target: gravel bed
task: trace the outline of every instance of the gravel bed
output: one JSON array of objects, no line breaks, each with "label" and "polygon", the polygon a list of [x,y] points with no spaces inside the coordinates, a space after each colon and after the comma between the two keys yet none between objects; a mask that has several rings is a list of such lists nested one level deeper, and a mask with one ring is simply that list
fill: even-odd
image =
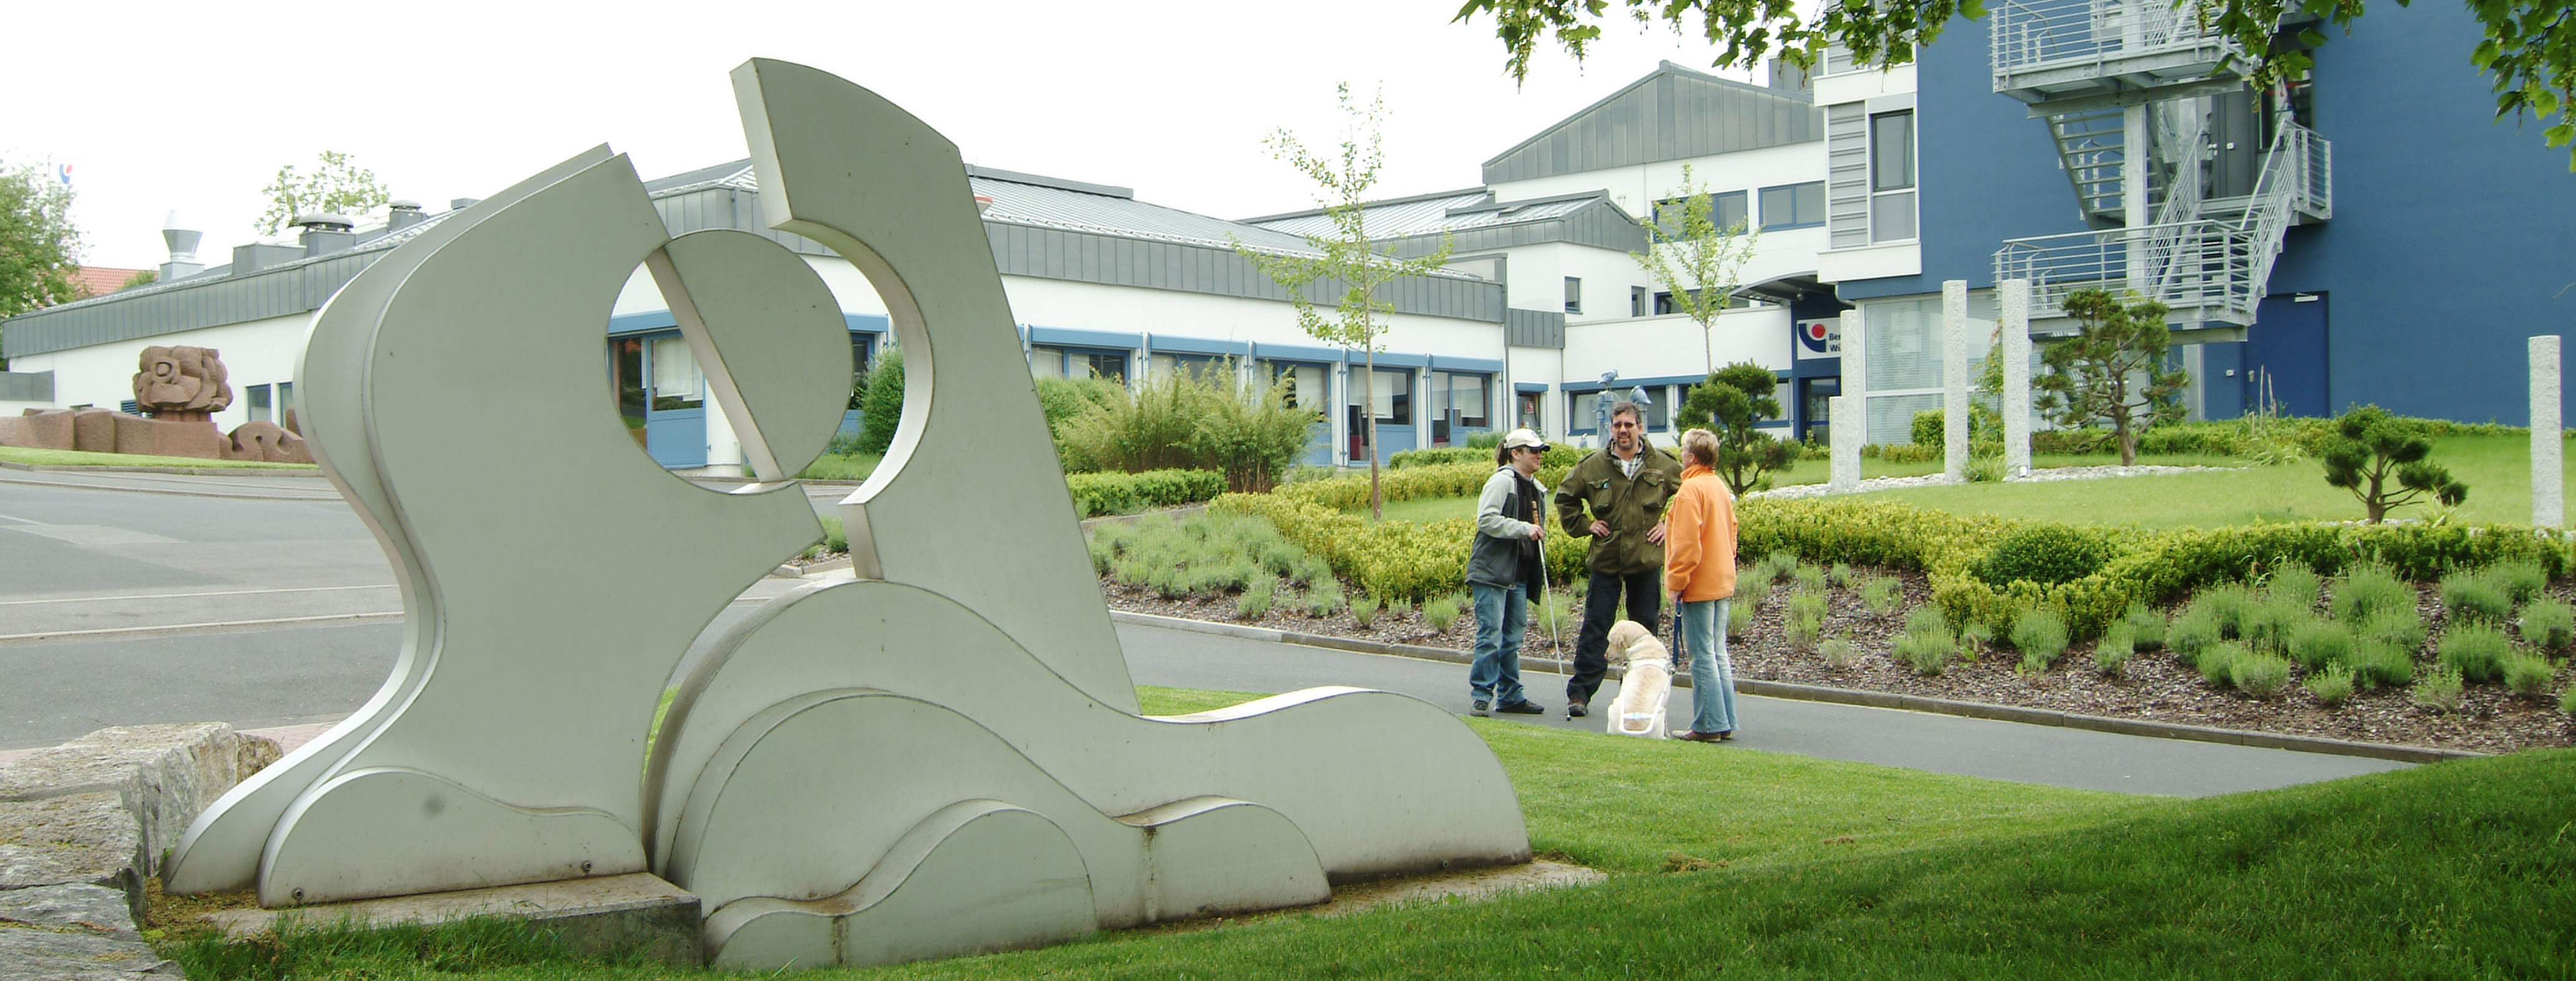
[{"label": "gravel bed", "polygon": [[[1778,499],[1791,499],[1827,496],[1838,493],[1861,493],[1954,483],[1945,473],[1908,477],[1884,477],[1862,480],[1853,491],[1835,491],[1829,483],[1795,485],[1747,494],[1747,498],[1767,497]],[[2036,469],[2024,476],[2009,478],[2007,482],[2038,482],[2143,476],[2226,469],[2200,466],[2183,467],[2146,465],[2134,466],[2109,465]]]}]

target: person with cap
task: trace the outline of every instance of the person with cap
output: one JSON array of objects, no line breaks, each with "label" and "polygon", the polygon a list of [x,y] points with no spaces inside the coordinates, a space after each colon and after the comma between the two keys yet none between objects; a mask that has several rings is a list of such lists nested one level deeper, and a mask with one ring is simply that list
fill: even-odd
[{"label": "person with cap", "polygon": [[1528,428],[1517,428],[1505,435],[1497,449],[1497,469],[1479,493],[1474,539],[1467,571],[1477,622],[1470,680],[1475,713],[1542,714],[1544,710],[1527,699],[1520,679],[1519,652],[1526,631],[1529,599],[1544,593],[1540,541],[1544,533],[1543,511],[1544,493],[1533,479],[1546,448],[1545,440]]},{"label": "person with cap", "polygon": [[1623,592],[1627,618],[1659,634],[1664,567],[1665,509],[1681,483],[1681,464],[1646,441],[1640,407],[1623,400],[1610,407],[1610,443],[1578,463],[1555,490],[1554,501],[1564,530],[1570,535],[1590,538],[1583,616],[1567,691],[1567,717],[1583,717],[1606,672],[1608,632],[1619,618]]}]

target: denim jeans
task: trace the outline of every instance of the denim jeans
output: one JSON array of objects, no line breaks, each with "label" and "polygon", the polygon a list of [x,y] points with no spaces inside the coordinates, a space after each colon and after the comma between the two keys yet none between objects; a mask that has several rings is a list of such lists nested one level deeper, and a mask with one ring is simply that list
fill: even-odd
[{"label": "denim jeans", "polygon": [[1475,698],[1482,700],[1498,694],[1497,704],[1512,704],[1526,700],[1520,676],[1519,652],[1527,626],[1528,599],[1523,587],[1470,583],[1477,622],[1469,682]]},{"label": "denim jeans", "polygon": [[1724,622],[1728,614],[1730,599],[1678,603],[1679,622],[1689,648],[1694,711],[1691,729],[1696,732],[1722,733],[1732,731],[1736,726],[1732,671],[1725,644]]}]

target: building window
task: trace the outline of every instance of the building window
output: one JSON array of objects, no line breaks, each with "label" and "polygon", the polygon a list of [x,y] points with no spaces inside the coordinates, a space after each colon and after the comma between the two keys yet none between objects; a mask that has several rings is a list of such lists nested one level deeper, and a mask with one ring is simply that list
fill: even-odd
[{"label": "building window", "polygon": [[1568,314],[1582,314],[1581,280],[1577,277],[1564,277],[1564,311]]},{"label": "building window", "polygon": [[703,408],[703,378],[684,337],[659,337],[649,341],[650,373],[652,388],[650,407],[654,411],[671,411]]},{"label": "building window", "polygon": [[1825,183],[1820,181],[1761,189],[1762,226],[1763,230],[1821,226],[1825,220]]},{"label": "building window", "polygon": [[[1710,194],[1711,208],[1709,216],[1713,226],[1721,233],[1733,234],[1749,226],[1749,191],[1738,190]],[[1672,241],[1682,239],[1689,198],[1674,198],[1656,202],[1654,227],[1650,229],[1656,241]]]},{"label": "building window", "polygon": [[275,382],[275,405],[279,415],[278,421],[283,425],[293,417],[294,411],[293,391],[294,383],[290,381]]},{"label": "building window", "polygon": [[1543,426],[1543,393],[1516,392],[1516,425],[1540,433],[1546,432]]},{"label": "building window", "polygon": [[1917,237],[1915,201],[1916,172],[1913,110],[1906,110],[1870,116],[1871,241],[1909,240]]},{"label": "building window", "polygon": [[1430,381],[1433,397],[1440,400],[1434,408],[1445,419],[1454,413],[1459,427],[1486,428],[1490,425],[1489,413],[1491,376],[1479,373],[1432,372]]},{"label": "building window", "polygon": [[1598,433],[1597,405],[1599,392],[1570,392],[1565,396],[1568,407],[1568,434],[1573,435]]},{"label": "building window", "polygon": [[1323,410],[1328,389],[1328,367],[1321,364],[1281,362],[1264,360],[1262,364],[1262,374],[1279,394],[1283,407]]},{"label": "building window", "polygon": [[1129,353],[1122,351],[1072,348],[1032,347],[1030,351],[1032,376],[1043,378],[1066,377],[1078,379],[1090,377],[1097,377],[1124,385],[1127,379]]},{"label": "building window", "polygon": [[[1374,409],[1375,420],[1382,425],[1412,425],[1412,395],[1413,373],[1406,369],[1377,369],[1370,380],[1370,391],[1365,393]],[[1349,386],[1349,405],[1354,409],[1359,406],[1362,394],[1355,383]]]},{"label": "building window", "polygon": [[245,389],[247,418],[251,421],[272,421],[271,389],[269,385],[259,385],[249,386]]},{"label": "building window", "polygon": [[1631,286],[1631,317],[1646,317],[1652,309],[1653,303],[1653,294],[1646,286]]},{"label": "building window", "polygon": [[1649,401],[1642,406],[1647,430],[1651,432],[1662,432],[1670,429],[1670,417],[1672,388],[1665,386],[1658,386],[1645,390]]},{"label": "building window", "polygon": [[1152,356],[1153,373],[1159,377],[1175,372],[1187,372],[1200,380],[1221,381],[1230,384],[1233,380],[1230,368],[1232,360],[1223,356],[1196,354],[1157,354]]}]

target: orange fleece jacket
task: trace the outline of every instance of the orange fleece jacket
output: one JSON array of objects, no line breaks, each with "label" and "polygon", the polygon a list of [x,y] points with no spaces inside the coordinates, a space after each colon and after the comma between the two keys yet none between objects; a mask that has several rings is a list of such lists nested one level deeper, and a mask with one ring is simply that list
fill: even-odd
[{"label": "orange fleece jacket", "polygon": [[1666,541],[1666,588],[1682,602],[1697,602],[1728,598],[1734,594],[1737,576],[1735,558],[1738,530],[1732,495],[1724,483],[1711,469],[1693,463],[1684,470],[1682,484],[1669,513]]}]

